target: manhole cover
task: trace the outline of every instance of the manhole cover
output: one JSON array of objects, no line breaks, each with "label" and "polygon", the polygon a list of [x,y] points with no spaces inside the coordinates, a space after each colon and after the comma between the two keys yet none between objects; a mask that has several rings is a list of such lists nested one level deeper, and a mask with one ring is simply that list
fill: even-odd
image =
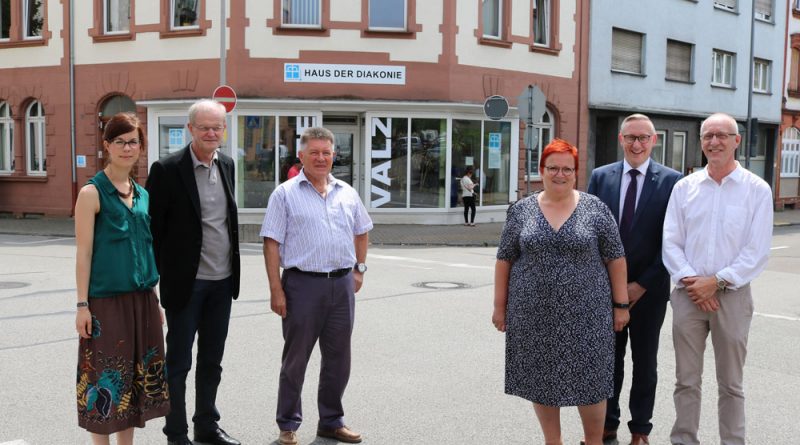
[{"label": "manhole cover", "polygon": [[419,283],[414,283],[413,286],[417,287],[433,289],[453,289],[466,288],[470,286],[464,283],[450,282],[421,282]]},{"label": "manhole cover", "polygon": [[0,280],[0,289],[13,289],[26,287],[30,285],[30,283],[18,282],[1,282]]}]

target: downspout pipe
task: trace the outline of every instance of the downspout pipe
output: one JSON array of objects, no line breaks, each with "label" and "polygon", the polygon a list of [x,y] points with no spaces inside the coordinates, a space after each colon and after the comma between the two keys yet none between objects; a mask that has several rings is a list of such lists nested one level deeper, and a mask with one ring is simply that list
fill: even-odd
[{"label": "downspout pipe", "polygon": [[70,153],[71,176],[72,184],[72,205],[70,214],[74,216],[74,207],[77,197],[78,187],[77,183],[76,148],[76,126],[75,103],[75,79],[74,70],[75,66],[74,53],[74,16],[75,0],[70,0],[69,2],[69,92],[70,122],[70,144],[71,148]]}]

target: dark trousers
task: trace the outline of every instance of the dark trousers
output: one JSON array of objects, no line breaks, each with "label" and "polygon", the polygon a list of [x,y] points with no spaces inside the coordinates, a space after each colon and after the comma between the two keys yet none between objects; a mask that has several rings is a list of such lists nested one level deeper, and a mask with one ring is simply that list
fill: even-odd
[{"label": "dark trousers", "polygon": [[[476,212],[475,197],[473,196],[466,196],[462,198],[464,206],[464,217],[465,223],[469,223],[474,222]],[[468,213],[471,208],[471,218],[472,219],[468,220]]]},{"label": "dark trousers", "polygon": [[314,347],[319,339],[321,361],[318,394],[319,428],[329,430],[344,426],[342,398],[349,379],[351,359],[351,337],[354,319],[354,280],[352,274],[337,278],[313,277],[297,271],[285,270],[282,277],[283,288],[286,295],[287,315],[282,322],[284,344],[280,374],[276,420],[281,431],[296,431],[302,422],[301,394],[308,362]]},{"label": "dark trousers", "polygon": [[605,427],[610,430],[616,430],[620,423],[620,413],[619,399],[624,377],[624,361],[628,340],[630,340],[633,368],[632,383],[629,402],[631,419],[628,423],[629,430],[633,433],[650,434],[652,427],[651,419],[653,414],[657,383],[657,357],[660,332],[666,313],[667,300],[665,296],[645,293],[641,299],[636,303],[631,311],[629,325],[616,335],[615,367],[614,378],[614,396],[608,400]]},{"label": "dark trousers", "polygon": [[168,329],[166,340],[167,346],[166,362],[171,406],[163,431],[169,440],[175,440],[188,435],[185,400],[186,386],[186,378],[192,366],[192,351],[195,335],[197,335],[197,361],[195,375],[196,402],[193,420],[195,433],[205,433],[215,430],[220,417],[215,402],[222,371],[221,363],[229,324],[232,300],[231,291],[231,278],[220,280],[195,280],[191,298],[186,306],[178,310],[166,310]]}]

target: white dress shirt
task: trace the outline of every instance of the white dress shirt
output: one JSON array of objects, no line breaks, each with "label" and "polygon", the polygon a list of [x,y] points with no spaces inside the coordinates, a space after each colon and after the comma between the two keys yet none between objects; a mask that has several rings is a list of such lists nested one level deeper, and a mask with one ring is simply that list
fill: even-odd
[{"label": "white dress shirt", "polygon": [[694,173],[677,182],[672,192],[667,209],[664,224],[662,258],[675,286],[682,287],[680,279],[691,276],[717,276],[730,283],[729,288],[737,289],[749,283],[763,271],[769,256],[773,222],[772,191],[766,182],[737,163],[737,167],[718,184],[709,176],[706,169]]},{"label": "white dress shirt", "polygon": [[[628,162],[627,160],[623,160],[623,172],[621,180],[619,204],[618,221],[621,222],[627,190],[631,181],[631,177],[629,173],[630,170],[634,169]],[[638,201],[641,195],[645,181],[647,171],[650,161],[649,157],[645,162],[635,169],[641,173],[637,179],[637,190],[634,211],[638,205]]]}]

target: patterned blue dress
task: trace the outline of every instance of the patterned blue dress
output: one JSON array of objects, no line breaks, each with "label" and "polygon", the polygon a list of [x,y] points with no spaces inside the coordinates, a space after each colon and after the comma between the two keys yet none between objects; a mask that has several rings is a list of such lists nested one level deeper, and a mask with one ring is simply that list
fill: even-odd
[{"label": "patterned blue dress", "polygon": [[507,311],[505,392],[547,406],[577,406],[594,404],[613,396],[614,340],[611,289],[605,261],[625,256],[615,220],[607,206],[594,196],[581,192],[576,209],[559,230],[555,231],[545,218],[537,201],[538,194],[519,201],[510,208],[497,253],[497,259],[511,262]]}]

